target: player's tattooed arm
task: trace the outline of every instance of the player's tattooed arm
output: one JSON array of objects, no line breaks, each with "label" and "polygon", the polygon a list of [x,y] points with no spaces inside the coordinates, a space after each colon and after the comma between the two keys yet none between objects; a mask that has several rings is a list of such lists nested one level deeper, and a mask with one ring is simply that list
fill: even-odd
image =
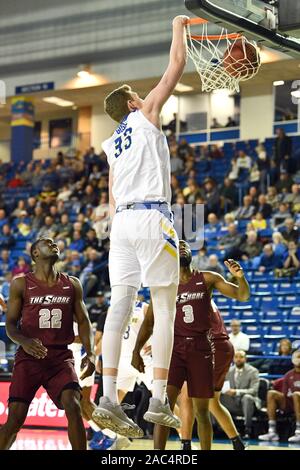
[{"label": "player's tattooed arm", "polygon": [[94,344],[94,339],[92,327],[85,304],[83,300],[83,292],[81,284],[79,280],[75,277],[70,277],[74,287],[75,291],[74,314],[76,318],[78,325],[79,336],[84,347],[87,355],[83,358],[81,365],[81,369],[86,369],[80,377],[83,381],[83,379],[93,374],[95,367]]},{"label": "player's tattooed arm", "polygon": [[143,347],[152,335],[153,331],[154,321],[154,317],[152,303],[151,300],[145,316],[137,337],[135,347],[133,351],[131,364],[135,368],[140,372],[143,373],[145,370],[144,362],[142,358],[140,353]]},{"label": "player's tattooed arm", "polygon": [[47,354],[47,350],[39,339],[35,338],[28,338],[22,334],[18,326],[21,316],[23,301],[23,293],[25,289],[25,280],[22,276],[14,279],[11,284],[10,289],[8,304],[6,315],[6,331],[9,338],[15,343],[20,345],[26,353],[38,359],[43,359]]},{"label": "player's tattooed arm", "polygon": [[240,265],[234,260],[230,259],[224,263],[230,272],[234,277],[236,281],[236,284],[228,281],[222,276],[216,273],[211,272],[207,272],[204,274],[206,282],[210,286],[211,290],[215,289],[225,296],[231,298],[235,299],[241,302],[245,302],[249,300],[250,296],[250,288],[246,278],[245,277],[244,272]]}]

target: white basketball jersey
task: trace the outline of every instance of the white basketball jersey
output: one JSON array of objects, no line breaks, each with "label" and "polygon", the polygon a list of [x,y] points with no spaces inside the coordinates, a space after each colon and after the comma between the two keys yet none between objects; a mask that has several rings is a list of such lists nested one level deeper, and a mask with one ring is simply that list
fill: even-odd
[{"label": "white basketball jersey", "polygon": [[168,144],[165,135],[145,117],[141,111],[137,110],[128,114],[123,120],[114,133],[112,137],[103,142],[102,147],[107,156],[108,162],[113,172],[113,178],[112,193],[116,203],[116,206],[128,203],[147,201],[162,201],[171,202],[170,169],[170,157]]},{"label": "white basketball jersey", "polygon": [[[129,357],[131,358],[133,350],[135,346],[137,337],[142,324],[144,319],[144,310],[146,303],[136,302],[134,310],[126,330],[125,331],[122,342],[121,357]],[[141,353],[142,357],[144,355]]]}]

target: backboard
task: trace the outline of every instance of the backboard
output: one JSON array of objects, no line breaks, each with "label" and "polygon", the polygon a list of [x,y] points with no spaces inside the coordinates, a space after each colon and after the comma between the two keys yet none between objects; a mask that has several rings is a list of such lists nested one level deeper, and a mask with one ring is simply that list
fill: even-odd
[{"label": "backboard", "polygon": [[280,28],[280,8],[281,6],[281,14],[284,6],[288,7],[290,0],[277,0],[276,2],[259,0],[185,0],[186,8],[195,15],[205,19],[227,29],[231,32],[241,32],[249,39],[255,40],[259,45],[263,45],[298,58],[300,55],[300,39],[297,37],[300,30],[300,8],[296,7],[297,2],[293,2],[293,16],[294,22],[292,30],[293,35],[289,35],[288,28]]}]

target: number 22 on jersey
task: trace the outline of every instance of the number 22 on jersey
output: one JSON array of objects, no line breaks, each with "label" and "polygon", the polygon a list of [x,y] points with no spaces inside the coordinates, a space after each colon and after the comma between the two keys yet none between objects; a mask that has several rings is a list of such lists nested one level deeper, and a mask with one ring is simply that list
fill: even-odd
[{"label": "number 22 on jersey", "polygon": [[115,158],[117,158],[122,154],[124,150],[128,150],[131,147],[132,143],[132,138],[131,136],[132,132],[132,128],[126,128],[123,135],[114,140],[115,146],[115,155],[114,153]]}]

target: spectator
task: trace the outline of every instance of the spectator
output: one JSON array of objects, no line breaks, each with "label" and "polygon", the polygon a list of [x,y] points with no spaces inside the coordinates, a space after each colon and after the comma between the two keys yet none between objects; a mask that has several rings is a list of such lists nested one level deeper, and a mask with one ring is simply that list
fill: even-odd
[{"label": "spectator", "polygon": [[243,197],[243,206],[237,209],[234,213],[235,218],[238,220],[249,219],[253,216],[255,209],[254,205],[252,204],[252,200],[251,196],[247,195]]},{"label": "spectator", "polygon": [[284,244],[284,239],[281,233],[279,232],[273,232],[272,239],[273,243],[272,244],[272,248],[275,254],[276,255],[278,255],[282,260],[284,256],[284,255],[287,251],[287,247],[285,243]]},{"label": "spectator", "polygon": [[289,371],[292,367],[291,359],[292,351],[292,344],[290,340],[286,338],[280,340],[278,354],[282,359],[271,360],[268,367],[268,373],[271,375],[280,375],[282,376]]},{"label": "spectator", "polygon": [[205,230],[211,233],[218,233],[221,227],[221,225],[218,218],[215,213],[210,213],[208,216],[208,222],[205,226]]},{"label": "spectator", "polygon": [[186,139],[181,139],[178,145],[177,150],[178,157],[183,160],[184,160],[189,156],[187,155],[193,156],[194,154],[194,149],[188,143]]},{"label": "spectator", "polygon": [[34,212],[37,202],[35,197],[29,197],[27,201],[26,209],[29,216],[33,216],[34,214]]},{"label": "spectator", "polygon": [[220,148],[216,145],[211,145],[209,152],[209,159],[216,160],[224,157],[224,154]]},{"label": "spectator", "polygon": [[275,162],[278,167],[282,166],[286,168],[286,164],[287,165],[292,154],[292,141],[290,137],[286,135],[285,130],[281,128],[276,130],[277,137],[275,141],[275,157],[274,155]]},{"label": "spectator", "polygon": [[5,249],[9,250],[13,248],[16,242],[11,229],[9,225],[8,224],[4,224],[0,233],[0,249]]},{"label": "spectator", "polygon": [[257,163],[258,169],[260,173],[260,189],[261,193],[264,193],[266,188],[267,176],[270,166],[269,158],[268,158],[266,150],[263,144],[259,144],[256,150],[258,157]]},{"label": "spectator", "polygon": [[276,227],[276,229],[280,228],[284,223],[287,218],[291,218],[291,213],[290,213],[288,208],[288,204],[284,203],[280,203],[278,209],[274,214],[271,221],[271,225],[273,228]]},{"label": "spectator", "polygon": [[282,391],[273,390],[269,390],[267,396],[268,428],[268,433],[259,436],[259,440],[264,441],[279,441],[279,436],[276,430],[276,413],[278,409],[286,413],[295,413],[296,417],[296,427],[295,434],[288,439],[289,442],[294,443],[300,443],[300,350],[293,352],[292,361],[294,368],[285,374],[282,381],[281,386]]},{"label": "spectator", "polygon": [[43,210],[41,206],[39,205],[37,205],[34,209],[34,214],[31,220],[31,227],[33,231],[39,231],[43,225],[44,221]]},{"label": "spectator", "polygon": [[239,252],[237,258],[245,261],[249,259],[252,259],[256,257],[260,254],[262,250],[262,246],[261,242],[258,241],[258,237],[256,231],[249,231],[247,234],[247,239],[241,244]]},{"label": "spectator", "polygon": [[7,272],[12,270],[14,263],[12,258],[11,258],[9,250],[5,249],[2,249],[0,259],[0,275],[2,276]]},{"label": "spectator", "polygon": [[26,211],[21,211],[21,212],[18,218],[15,219],[15,223],[19,233],[21,235],[24,237],[26,237],[31,233],[32,229],[32,225],[30,220]]},{"label": "spectator", "polygon": [[199,251],[193,258],[192,260],[193,266],[196,269],[201,271],[205,270],[209,262],[209,260],[207,254],[207,249],[204,245]]},{"label": "spectator", "polygon": [[293,184],[293,180],[289,174],[285,171],[280,172],[280,176],[279,180],[276,184],[275,186],[278,193],[280,194],[285,193],[289,193],[291,192],[291,188]]},{"label": "spectator", "polygon": [[248,195],[250,196],[252,200],[252,204],[256,207],[258,206],[258,191],[257,187],[253,185],[249,189]]},{"label": "spectator", "polygon": [[19,200],[17,206],[13,211],[11,215],[12,218],[15,218],[20,216],[21,212],[22,212],[27,209],[26,208],[25,201],[23,200]]},{"label": "spectator", "polygon": [[220,197],[219,192],[217,186],[215,182],[212,178],[207,178],[204,180],[205,202],[206,200],[205,208],[208,213],[212,212],[217,213],[221,212],[220,211]]},{"label": "spectator", "polygon": [[94,303],[89,307],[88,311],[90,319],[92,323],[98,322],[101,317],[106,316],[108,308],[108,304],[102,291],[98,291],[96,295],[95,303]]},{"label": "spectator", "polygon": [[82,238],[81,232],[76,230],[75,230],[73,234],[72,240],[69,246],[69,249],[77,251],[81,253],[85,248],[85,242]]},{"label": "spectator", "polygon": [[244,438],[249,439],[252,432],[252,421],[255,411],[260,408],[261,404],[259,397],[258,399],[259,377],[259,373],[257,369],[247,363],[246,353],[243,351],[236,351],[234,358],[234,366],[231,367],[226,378],[221,397],[221,402],[229,411],[234,416],[238,416],[242,415],[244,417],[245,429]]},{"label": "spectator", "polygon": [[263,218],[263,214],[261,212],[257,212],[252,218],[252,220],[251,222],[254,229],[254,230],[258,231],[265,230],[267,227],[267,221]]},{"label": "spectator", "polygon": [[236,125],[237,125],[235,120],[231,117],[228,117],[227,123],[226,123],[225,127],[236,127]]},{"label": "spectator", "polygon": [[190,203],[195,203],[196,199],[199,195],[201,195],[200,189],[196,181],[192,179],[189,179],[187,183],[187,186],[184,188],[183,193],[184,197],[187,198],[187,202]]},{"label": "spectator", "polygon": [[262,213],[264,219],[268,219],[271,217],[272,213],[272,205],[267,202],[267,198],[264,194],[260,194],[258,198],[257,211],[261,213]]},{"label": "spectator", "polygon": [[4,276],[4,281],[1,286],[1,294],[3,295],[5,302],[7,302],[9,297],[10,286],[12,278],[12,273],[10,272],[6,272]]},{"label": "spectator", "polygon": [[104,283],[106,274],[104,270],[107,266],[107,254],[103,253],[99,253],[93,249],[89,249],[87,256],[87,261],[81,274],[80,279],[82,283],[85,296],[90,295],[96,286]]},{"label": "spectator", "polygon": [[86,186],[83,197],[82,196],[81,203],[82,207],[86,206],[89,204],[93,206],[97,205],[97,196],[92,185],[90,185],[90,184]]},{"label": "spectator", "polygon": [[281,197],[279,197],[277,191],[276,187],[272,186],[270,186],[267,191],[266,202],[272,206],[272,210],[274,210],[278,208]]},{"label": "spectator", "polygon": [[172,174],[176,174],[180,173],[183,169],[183,163],[182,159],[178,157],[177,153],[177,149],[176,148],[171,151],[170,152],[170,158],[171,172]]},{"label": "spectator", "polygon": [[250,346],[250,340],[248,336],[244,333],[241,330],[241,323],[238,319],[233,319],[231,322],[231,333],[229,334],[229,338],[231,342],[233,345],[235,351],[243,351],[247,352],[249,350]]},{"label": "spectator", "polygon": [[222,207],[223,209],[224,207],[225,212],[231,210],[234,206],[236,202],[237,195],[236,193],[236,189],[232,180],[228,177],[224,179],[224,182],[221,187],[220,192]]},{"label": "spectator", "polygon": [[238,153],[237,164],[237,168],[240,176],[240,171],[243,170],[247,170],[249,173],[250,171],[252,166],[252,162],[251,157],[247,156],[245,152],[246,151],[240,150]]},{"label": "spectator", "polygon": [[219,261],[218,256],[214,254],[211,254],[208,258],[208,263],[204,270],[215,272],[223,276],[224,276],[224,269],[220,262]]},{"label": "spectator", "polygon": [[12,273],[14,276],[27,273],[30,271],[30,267],[26,262],[24,257],[22,256],[21,256],[18,258],[17,265],[13,268]]},{"label": "spectator", "polygon": [[230,251],[234,249],[240,245],[244,237],[244,236],[238,233],[236,225],[234,223],[230,223],[228,227],[228,234],[227,234],[220,238],[219,242],[218,249],[227,251],[226,252],[225,257],[230,257]]},{"label": "spectator", "polygon": [[16,173],[14,177],[8,182],[8,188],[16,188],[20,187],[24,185],[24,182],[20,174],[21,173]]},{"label": "spectator", "polygon": [[59,192],[57,197],[57,201],[61,201],[59,200],[66,202],[70,199],[72,192],[72,191],[69,185],[67,184],[62,187],[62,188]]},{"label": "spectator", "polygon": [[216,129],[224,127],[218,122],[217,118],[213,118],[212,120],[211,129]]},{"label": "spectator", "polygon": [[282,258],[278,255],[274,253],[273,249],[271,244],[266,244],[263,249],[263,253],[260,257],[259,264],[259,271],[262,272],[274,270],[282,267]]},{"label": "spectator", "polygon": [[239,174],[239,170],[237,160],[237,158],[232,158],[231,163],[231,169],[228,175],[229,180],[234,181],[236,181],[238,178]]},{"label": "spectator", "polygon": [[281,232],[283,237],[286,242],[293,241],[297,244],[298,244],[299,238],[299,228],[296,226],[293,218],[290,217],[285,220],[284,228]]},{"label": "spectator", "polygon": [[71,222],[69,220],[69,216],[67,213],[63,213],[60,218],[60,221],[57,226],[57,238],[65,239],[69,240],[73,231],[73,227]]},{"label": "spectator", "polygon": [[53,224],[53,220],[51,216],[46,216],[44,220],[44,224],[43,225],[39,231],[37,235],[37,238],[55,238],[55,236],[58,232],[58,230],[57,226]]},{"label": "spectator", "polygon": [[290,241],[289,243],[288,241],[288,251],[283,261],[283,269],[279,269],[275,270],[275,273],[276,277],[288,277],[294,276],[298,273],[300,265],[300,250],[297,246],[297,245],[294,241]]},{"label": "spectator", "polygon": [[97,237],[96,231],[94,229],[90,228],[87,232],[86,234],[85,241],[85,245],[86,247],[90,247],[96,250],[96,251],[100,251],[101,247],[99,241]]}]

